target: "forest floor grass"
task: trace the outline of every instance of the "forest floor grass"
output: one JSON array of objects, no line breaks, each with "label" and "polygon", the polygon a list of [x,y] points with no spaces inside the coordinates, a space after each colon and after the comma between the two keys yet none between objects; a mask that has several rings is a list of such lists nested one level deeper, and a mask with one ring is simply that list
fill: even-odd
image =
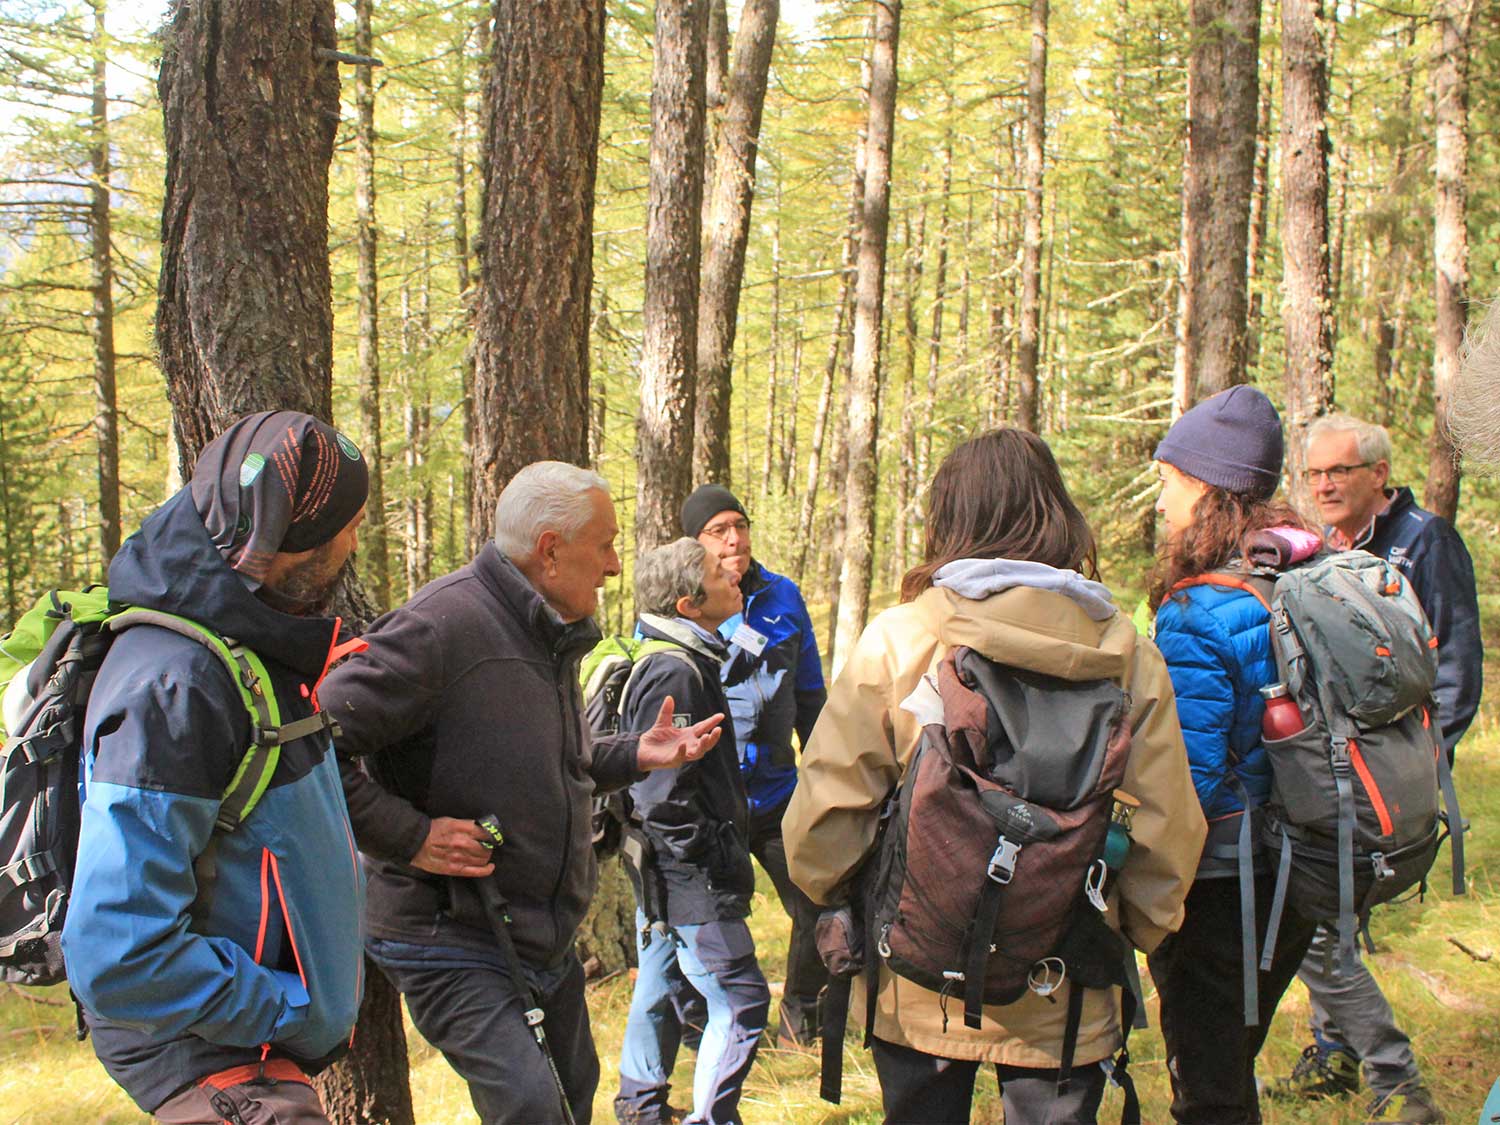
[{"label": "forest floor grass", "polygon": [[[1431,874],[1432,892],[1425,898],[1379,909],[1372,927],[1379,949],[1368,961],[1413,1042],[1422,1071],[1452,1125],[1471,1125],[1500,1069],[1500,850],[1494,827],[1500,823],[1500,705],[1492,701],[1460,748],[1457,774],[1463,809],[1472,827],[1467,850],[1469,895],[1452,897],[1449,850],[1444,848]],[[65,986],[47,990],[0,989],[0,1125],[99,1125],[147,1121],[99,1067],[89,1044],[74,1041],[72,1008]],[[858,1029],[851,1027],[845,1049],[844,1102],[837,1108],[818,1100],[818,1060],[813,1053],[763,1047],[746,1087],[741,1109],[747,1125],[872,1124],[881,1121],[879,1091],[869,1054],[859,1046]],[[463,1085],[436,1051],[407,1025],[416,1120],[423,1125],[456,1125],[477,1122]],[[610,1123],[621,1036],[630,997],[631,981],[624,975],[591,986],[590,1004],[602,1071],[594,1121]],[[1131,1037],[1132,1064],[1148,1125],[1168,1122],[1169,1093],[1150,977],[1143,974],[1152,1027]],[[1258,1067],[1265,1080],[1289,1072],[1307,1039],[1307,993],[1295,983],[1280,1006]],[[789,926],[762,872],[750,922],[768,976],[779,991]],[[1266,1125],[1345,1125],[1363,1120],[1364,1094],[1352,1099],[1298,1105],[1266,1101],[1263,1108]],[[976,1089],[974,1125],[1003,1122],[994,1082],[981,1077]],[[690,1102],[693,1055],[685,1051],[675,1074],[673,1104]],[[1121,1103],[1117,1090],[1109,1091],[1099,1121],[1117,1121]],[[1500,696],[1500,661],[1491,660],[1491,701]],[[1491,654],[1500,655],[1499,637],[1489,636]]]}]

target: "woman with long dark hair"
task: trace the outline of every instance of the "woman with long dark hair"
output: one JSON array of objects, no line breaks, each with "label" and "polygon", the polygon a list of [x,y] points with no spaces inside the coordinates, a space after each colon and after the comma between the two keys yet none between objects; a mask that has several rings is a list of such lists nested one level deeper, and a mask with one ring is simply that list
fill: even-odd
[{"label": "woman with long dark hair", "polygon": [[1154,453],[1163,486],[1156,507],[1163,525],[1163,544],[1148,596],[1155,613],[1155,639],[1170,670],[1194,785],[1210,829],[1181,928],[1153,952],[1148,961],[1159,995],[1175,1121],[1208,1125],[1247,1125],[1261,1121],[1253,1065],[1275,1011],[1311,940],[1314,925],[1289,910],[1281,921],[1271,968],[1260,971],[1258,941],[1266,933],[1275,879],[1260,851],[1254,816],[1271,791],[1271,766],[1262,742],[1263,688],[1279,680],[1271,646],[1268,606],[1249,575],[1253,565],[1275,568],[1313,555],[1321,542],[1292,507],[1274,499],[1283,461],[1281,418],[1263,393],[1241,385],[1199,403],[1176,422]]},{"label": "woman with long dark hair", "polygon": [[[931,485],[924,561],[904,577],[901,603],[875,617],[849,654],[801,761],[800,779],[784,825],[792,878],[817,902],[834,908],[851,902],[856,874],[875,844],[882,806],[902,777],[921,736],[920,719],[902,706],[950,651],[961,646],[1011,670],[1079,685],[1109,680],[1128,691],[1132,738],[1119,788],[1138,798],[1131,848],[1102,917],[1138,949],[1151,949],[1176,925],[1203,837],[1164,664],[1157,652],[1116,609],[1108,589],[1097,581],[1094,536],[1067,491],[1052,453],[1040,437],[1015,429],[998,429],[960,445],[941,465]],[[976,1029],[961,1018],[962,997],[934,992],[891,972],[882,959],[876,985],[873,1050],[888,1122],[968,1122],[975,1077],[981,1063],[995,1066],[1009,1124],[1093,1122],[1104,1091],[1106,1062],[1121,1046],[1120,990],[1080,988],[1081,1006],[1070,1080],[1060,1085],[1069,1005],[1038,985],[1009,1005],[983,1005]]]}]

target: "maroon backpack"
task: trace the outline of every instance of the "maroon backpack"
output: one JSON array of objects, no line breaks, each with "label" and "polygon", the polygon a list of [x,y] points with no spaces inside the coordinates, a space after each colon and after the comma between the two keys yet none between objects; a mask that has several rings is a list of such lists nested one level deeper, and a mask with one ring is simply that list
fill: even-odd
[{"label": "maroon backpack", "polygon": [[[1117,794],[1131,745],[1128,695],[1114,680],[1070,681],[992,662],[971,649],[957,648],[939,664],[936,688],[942,705],[923,717],[922,737],[889,803],[869,882],[865,910],[871,945],[891,971],[945,996],[961,997],[965,1025],[980,1028],[982,1005],[1014,1003],[1030,989],[1046,997],[1069,985],[1069,1010],[1059,1078],[1066,1082],[1086,988],[1123,987],[1123,1027],[1135,1022],[1134,958],[1123,938],[1106,921],[1106,898],[1129,845],[1127,810],[1135,799]],[[1122,1079],[1125,1053],[1115,1063]]]}]

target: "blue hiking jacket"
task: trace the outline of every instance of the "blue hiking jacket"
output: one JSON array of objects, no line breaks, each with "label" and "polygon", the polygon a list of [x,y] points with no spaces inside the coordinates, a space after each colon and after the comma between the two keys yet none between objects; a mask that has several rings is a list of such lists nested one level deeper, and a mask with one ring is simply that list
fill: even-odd
[{"label": "blue hiking jacket", "polygon": [[1444,745],[1451,762],[1454,749],[1470,725],[1480,702],[1483,677],[1483,649],[1473,563],[1460,535],[1446,520],[1418,506],[1409,487],[1395,490],[1389,510],[1376,516],[1367,530],[1351,545],[1386,559],[1407,575],[1439,641],[1436,689]]},{"label": "blue hiking jacket", "polygon": [[[222,661],[200,643],[159,627],[130,627],[114,641],[91,692],[84,730],[80,848],[63,940],[69,982],[81,1001],[98,1056],[108,1072],[147,1113],[197,1077],[260,1060],[263,1045],[314,1072],[342,1053],[356,1018],[363,988],[360,918],[364,889],[328,733],[286,743],[266,793],[238,829],[219,838],[215,892],[194,907],[199,896],[193,863],[210,839],[221,796],[251,741],[251,718]],[[109,570],[111,595],[119,601],[187,616],[254,649],[267,666],[284,723],[306,716],[337,633],[334,619],[295,617],[275,611],[256,598],[216,551],[185,489],[156,511],[120,549]]]},{"label": "blue hiking jacket", "polygon": [[[731,644],[722,675],[731,713],[751,814],[779,808],[789,801],[796,784],[797,772],[793,733],[804,747],[827,697],[816,639],[806,605],[795,582],[753,561],[739,586],[746,602],[741,613],[721,624],[719,632]],[[735,638],[742,625],[762,639],[751,642],[746,632]]]},{"label": "blue hiking jacket", "polygon": [[[1181,589],[1163,601],[1157,612],[1155,641],[1167,664],[1173,686],[1193,780],[1205,817],[1210,823],[1210,842],[1219,834],[1231,838],[1245,804],[1230,779],[1237,776],[1253,810],[1269,797],[1272,774],[1270,761],[1261,741],[1261,723],[1265,705],[1258,689],[1278,679],[1270,638],[1269,614],[1260,601],[1248,591],[1228,586],[1200,585]],[[1217,834],[1215,822],[1226,822]]]}]

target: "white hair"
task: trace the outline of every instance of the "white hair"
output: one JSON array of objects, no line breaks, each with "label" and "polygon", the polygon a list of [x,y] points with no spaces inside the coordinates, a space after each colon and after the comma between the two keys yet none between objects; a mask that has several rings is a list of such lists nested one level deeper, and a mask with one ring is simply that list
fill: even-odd
[{"label": "white hair", "polygon": [[1384,461],[1388,464],[1392,461],[1392,444],[1387,430],[1383,426],[1341,413],[1334,413],[1318,417],[1309,425],[1305,439],[1307,446],[1324,434],[1337,434],[1350,433],[1355,434],[1357,453],[1361,461],[1371,464]]},{"label": "white hair", "polygon": [[1462,364],[1451,401],[1449,423],[1454,443],[1475,469],[1500,472],[1500,299],[1491,304],[1484,318],[1469,334],[1466,340]]},{"label": "white hair", "polygon": [[569,541],[587,524],[595,512],[591,492],[609,493],[608,482],[597,473],[565,462],[542,461],[528,465],[515,474],[502,492],[496,504],[494,522],[494,540],[498,548],[513,560],[524,561],[534,554],[538,540],[545,531],[554,531]]}]

